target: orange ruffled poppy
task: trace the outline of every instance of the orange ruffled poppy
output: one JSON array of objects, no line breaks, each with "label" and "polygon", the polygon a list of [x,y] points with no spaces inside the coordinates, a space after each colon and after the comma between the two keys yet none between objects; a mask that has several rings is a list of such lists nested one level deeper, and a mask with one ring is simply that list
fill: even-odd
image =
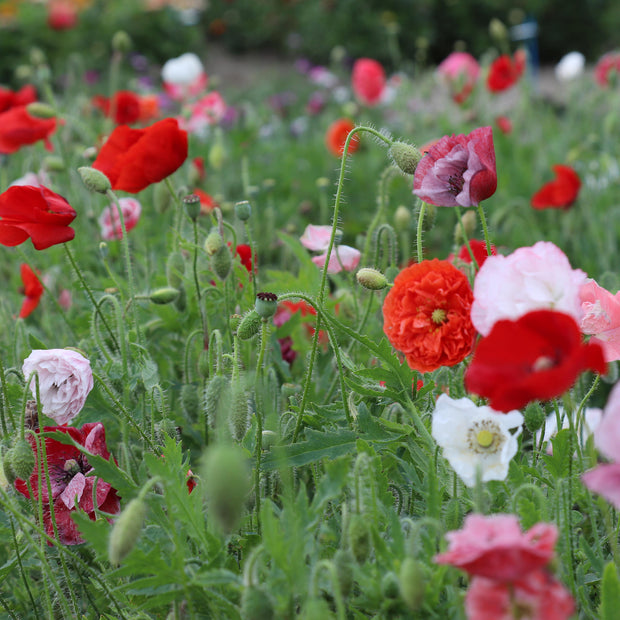
[{"label": "orange ruffled poppy", "polygon": [[401,271],[385,299],[383,307],[384,331],[393,347],[404,354],[410,367],[420,372],[431,372],[442,366],[452,366],[457,364],[471,353],[476,333],[470,317],[473,294],[467,277],[449,262],[433,259],[414,264]]}]

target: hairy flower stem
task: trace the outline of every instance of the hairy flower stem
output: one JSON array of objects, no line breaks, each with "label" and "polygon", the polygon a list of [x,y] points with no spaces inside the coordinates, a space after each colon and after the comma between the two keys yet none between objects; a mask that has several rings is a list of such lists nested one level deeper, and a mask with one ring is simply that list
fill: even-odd
[{"label": "hairy flower stem", "polygon": [[[29,597],[34,615],[37,620],[40,618],[37,606],[29,586],[29,582],[24,571],[24,570],[19,549],[19,544],[17,540],[13,518],[9,518],[9,522],[11,527],[12,540],[21,577]],[[49,591],[45,588],[49,605],[49,609],[51,609],[51,602],[49,599]]]},{"label": "hairy flower stem", "polygon": [[7,389],[6,376],[3,363],[0,357],[0,419],[2,434],[5,437],[8,433],[8,429],[6,419],[8,415],[12,429],[15,425],[15,421],[13,417],[10,401],[6,396],[8,394]]},{"label": "hairy flower stem", "polygon": [[174,227],[174,232],[176,236],[176,240],[180,239],[181,235],[181,231],[182,219],[184,209],[182,200],[178,196],[173,187],[169,177],[166,177],[164,181],[168,190],[176,205]]},{"label": "hairy flower stem", "polygon": [[318,596],[318,575],[322,570],[326,570],[330,577],[332,584],[336,607],[336,616],[338,620],[346,620],[346,609],[342,595],[337,573],[336,568],[331,560],[324,559],[319,561],[314,565],[311,578],[311,590],[314,596]]},{"label": "hairy flower stem", "polygon": [[426,203],[420,200],[420,205],[418,217],[417,230],[416,238],[417,256],[417,260],[420,264],[423,260],[423,228],[424,218],[426,207]]},{"label": "hairy flower stem", "polygon": [[[479,266],[472,250],[462,217],[460,206],[456,205],[455,208],[465,246],[466,247],[471,259],[476,273],[479,269]],[[490,256],[490,250],[489,253]]]},{"label": "hairy flower stem", "polygon": [[257,272],[255,268],[256,262],[256,251],[254,242],[251,235],[251,231],[247,221],[244,223],[244,227],[248,244],[250,247],[251,261],[252,269],[250,273],[250,279],[252,287],[252,294],[255,299],[257,290]]},{"label": "hairy flower stem", "polygon": [[209,332],[208,325],[208,319],[205,313],[202,303],[200,284],[199,282],[197,265],[198,257],[198,232],[197,221],[193,220],[194,245],[193,252],[193,270],[194,282],[196,290],[197,303],[201,319],[203,335],[203,342],[207,341]]},{"label": "hairy flower stem", "polygon": [[492,251],[487,222],[486,218],[482,204],[478,204],[477,208],[481,223],[483,228],[483,232],[486,244],[487,253],[490,257],[492,255]]}]

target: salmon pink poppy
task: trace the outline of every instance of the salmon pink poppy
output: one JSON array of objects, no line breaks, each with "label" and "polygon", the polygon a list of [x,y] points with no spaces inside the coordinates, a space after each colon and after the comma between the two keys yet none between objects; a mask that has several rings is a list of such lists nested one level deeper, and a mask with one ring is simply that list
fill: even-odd
[{"label": "salmon pink poppy", "polygon": [[375,60],[367,58],[360,58],[354,64],[352,72],[352,87],[355,94],[361,102],[369,106],[376,105],[380,101],[386,86],[386,81],[385,72],[380,63]]},{"label": "salmon pink poppy", "polygon": [[497,184],[496,161],[491,127],[481,127],[466,135],[445,136],[434,144],[420,161],[415,171],[413,193],[425,202],[438,206],[450,207],[459,205],[464,207],[475,206],[495,192]]},{"label": "salmon pink poppy", "polygon": [[48,7],[48,12],[47,23],[50,28],[57,31],[68,30],[73,28],[77,25],[78,19],[78,13],[76,5],[72,2],[68,0],[50,0]]},{"label": "salmon pink poppy", "polygon": [[500,56],[493,61],[489,69],[487,80],[487,86],[490,91],[495,93],[504,91],[516,84],[523,74],[526,66],[526,52],[521,49],[516,51],[512,58],[506,54]]},{"label": "salmon pink poppy", "polygon": [[[325,138],[326,144],[330,152],[336,156],[341,157],[344,151],[345,142],[350,132],[355,128],[355,124],[350,119],[338,119],[331,124],[327,130]],[[351,140],[349,144],[348,151],[349,155],[353,154],[359,147],[359,136],[355,135]]]},{"label": "salmon pink poppy", "polygon": [[583,344],[578,324],[573,317],[565,313],[546,309],[529,312],[516,320],[499,320],[493,326],[489,334],[478,343],[471,364],[465,372],[464,381],[467,390],[489,399],[489,404],[493,409],[505,412],[520,408],[535,400],[548,400],[562,394],[572,386],[580,373],[589,369],[603,375],[607,370],[602,347],[596,343]]},{"label": "salmon pink poppy", "polygon": [[150,185],[161,181],[177,170],[184,163],[188,153],[188,143],[187,132],[180,130],[176,119],[166,118],[148,127],[141,129],[133,129],[123,124],[115,129],[101,149],[92,166],[105,174],[109,179],[114,190],[121,190],[136,194]]},{"label": "salmon pink poppy", "polygon": [[579,298],[581,302],[581,308],[583,315],[580,322],[581,333],[592,335],[589,342],[598,342],[603,348],[607,362],[620,360],[620,292],[613,294],[597,284],[594,280],[588,279],[579,290]]},{"label": "salmon pink poppy", "polygon": [[574,169],[569,166],[557,164],[551,167],[556,175],[556,179],[543,185],[542,188],[535,193],[531,200],[532,207],[539,210],[550,208],[568,209],[576,200],[581,186],[581,181]]},{"label": "salmon pink poppy", "polygon": [[23,284],[23,293],[25,297],[19,314],[19,318],[25,318],[29,316],[39,304],[44,288],[37,274],[26,264],[21,264],[20,271]]},{"label": "salmon pink poppy", "polygon": [[74,238],[75,232],[69,225],[74,219],[76,215],[75,211],[64,198],[45,187],[23,186],[11,186],[0,197],[0,244],[11,247],[18,245],[31,238],[34,247],[38,250],[45,249],[53,245],[69,241]]},{"label": "salmon pink poppy", "polygon": [[384,331],[393,347],[404,354],[410,367],[420,372],[431,372],[442,366],[452,366],[458,364],[471,352],[476,332],[470,318],[470,313],[473,296],[467,277],[449,262],[434,259],[409,266],[399,273],[385,299],[383,307]]},{"label": "salmon pink poppy", "polygon": [[33,144],[41,140],[45,140],[45,145],[48,150],[52,148],[49,138],[56,128],[56,120],[35,118],[28,113],[26,105],[12,107],[0,114],[0,154],[10,154],[18,151],[21,147]]}]

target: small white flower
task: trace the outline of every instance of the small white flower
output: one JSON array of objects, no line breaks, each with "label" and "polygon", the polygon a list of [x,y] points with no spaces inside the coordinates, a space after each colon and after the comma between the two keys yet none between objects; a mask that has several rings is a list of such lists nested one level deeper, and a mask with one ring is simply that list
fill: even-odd
[{"label": "small white flower", "polygon": [[201,61],[197,55],[193,53],[185,53],[178,57],[169,60],[163,65],[161,74],[163,81],[171,84],[184,85],[192,84],[196,80],[204,73],[204,68]]},{"label": "small white flower", "polygon": [[579,52],[574,51],[564,55],[555,68],[555,75],[558,81],[564,82],[576,79],[578,77],[584,73],[585,59],[584,55]]},{"label": "small white flower", "polygon": [[[518,450],[518,437],[522,431],[523,417],[519,411],[514,410],[504,414],[496,411],[487,406],[478,407],[469,398],[453,399],[442,393],[437,401],[432,420],[432,435],[443,450],[443,454],[455,471],[467,486],[474,486],[476,481],[476,470],[480,468],[482,481],[503,480],[507,477],[509,463]],[[516,428],[514,434],[509,431]]]}]

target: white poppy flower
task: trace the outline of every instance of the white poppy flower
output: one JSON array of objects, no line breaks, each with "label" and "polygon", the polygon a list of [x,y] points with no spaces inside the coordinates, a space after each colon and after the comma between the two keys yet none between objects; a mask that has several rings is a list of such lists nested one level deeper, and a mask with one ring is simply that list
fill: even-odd
[{"label": "white poppy flower", "polygon": [[[476,481],[476,470],[480,468],[482,481],[503,480],[507,477],[509,463],[518,450],[518,437],[522,431],[523,417],[519,411],[514,410],[507,413],[500,413],[487,406],[478,407],[469,398],[453,399],[442,393],[437,401],[432,420],[432,435],[443,450],[443,454],[455,471],[467,486],[474,486]],[[511,434],[510,429],[517,429]]]},{"label": "white poppy flower", "polygon": [[555,75],[558,81],[564,82],[576,79],[578,77],[583,74],[585,65],[585,56],[579,52],[574,51],[567,54],[561,58],[555,68]]}]

